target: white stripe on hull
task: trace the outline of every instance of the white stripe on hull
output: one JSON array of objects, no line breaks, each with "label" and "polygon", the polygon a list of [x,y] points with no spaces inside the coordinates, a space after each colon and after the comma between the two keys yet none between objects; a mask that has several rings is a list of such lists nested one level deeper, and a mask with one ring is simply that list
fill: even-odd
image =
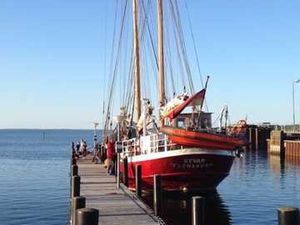
[{"label": "white stripe on hull", "polygon": [[151,153],[147,154],[136,155],[132,156],[128,156],[128,162],[138,162],[142,161],[158,159],[163,158],[173,157],[187,155],[207,155],[224,156],[235,157],[235,152],[233,151],[219,150],[213,150],[197,148],[184,148],[186,149],[173,150],[158,152]]}]

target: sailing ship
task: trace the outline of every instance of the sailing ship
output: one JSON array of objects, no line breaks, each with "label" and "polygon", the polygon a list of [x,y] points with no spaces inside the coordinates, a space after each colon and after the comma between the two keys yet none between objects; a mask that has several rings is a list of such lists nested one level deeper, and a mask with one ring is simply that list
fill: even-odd
[{"label": "sailing ship", "polygon": [[[165,82],[165,71],[163,14],[163,0],[157,0],[157,47],[159,94],[159,102],[160,106],[159,119],[156,120],[154,114],[154,108],[148,99],[141,99],[140,53],[139,34],[139,0],[132,0],[133,26],[133,49],[134,93],[133,114],[129,115],[127,107],[123,107],[120,114],[115,118],[117,125],[114,131],[122,146],[122,150],[120,162],[120,172],[124,172],[123,159],[126,157],[128,161],[128,171],[129,187],[135,189],[135,169],[137,165],[141,165],[141,173],[143,188],[152,188],[154,175],[160,175],[162,178],[162,188],[166,190],[174,190],[215,189],[222,180],[229,175],[230,170],[234,160],[239,154],[241,148],[247,144],[244,138],[233,134],[229,134],[226,130],[217,130],[212,128],[211,116],[211,112],[204,112],[203,108],[205,96],[207,89],[208,78],[203,89],[189,96],[186,92],[179,94],[167,103],[166,101]],[[108,127],[110,116],[110,107],[107,111],[106,129]],[[134,114],[136,119],[134,122]]]}]

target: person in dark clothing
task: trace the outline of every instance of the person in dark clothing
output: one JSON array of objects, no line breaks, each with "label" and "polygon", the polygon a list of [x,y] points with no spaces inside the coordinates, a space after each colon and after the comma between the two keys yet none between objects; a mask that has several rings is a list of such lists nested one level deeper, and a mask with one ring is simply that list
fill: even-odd
[{"label": "person in dark clothing", "polygon": [[78,141],[75,147],[76,153],[79,154],[80,148],[80,142]]}]

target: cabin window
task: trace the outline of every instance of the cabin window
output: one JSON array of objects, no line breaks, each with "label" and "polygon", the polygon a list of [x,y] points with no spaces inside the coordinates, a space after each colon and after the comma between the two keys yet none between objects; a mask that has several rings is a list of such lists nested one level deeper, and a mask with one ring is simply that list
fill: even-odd
[{"label": "cabin window", "polygon": [[185,124],[184,121],[181,120],[177,122],[177,127],[180,128],[185,128]]}]

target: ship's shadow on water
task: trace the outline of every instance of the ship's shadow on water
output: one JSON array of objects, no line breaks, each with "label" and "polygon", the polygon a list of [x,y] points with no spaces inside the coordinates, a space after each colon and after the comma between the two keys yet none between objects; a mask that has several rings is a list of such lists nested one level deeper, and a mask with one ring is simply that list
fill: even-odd
[{"label": "ship's shadow on water", "polygon": [[[205,198],[205,203],[204,216],[205,214],[204,223],[206,225],[231,225],[231,216],[228,207],[223,200],[217,191],[203,192],[196,192],[195,191],[186,193],[180,192],[164,192],[163,197],[161,218],[164,220],[167,225],[191,225],[192,223],[191,219],[192,205],[192,196],[200,196]],[[147,204],[153,209],[153,193],[150,192],[143,195],[143,200]]]}]

